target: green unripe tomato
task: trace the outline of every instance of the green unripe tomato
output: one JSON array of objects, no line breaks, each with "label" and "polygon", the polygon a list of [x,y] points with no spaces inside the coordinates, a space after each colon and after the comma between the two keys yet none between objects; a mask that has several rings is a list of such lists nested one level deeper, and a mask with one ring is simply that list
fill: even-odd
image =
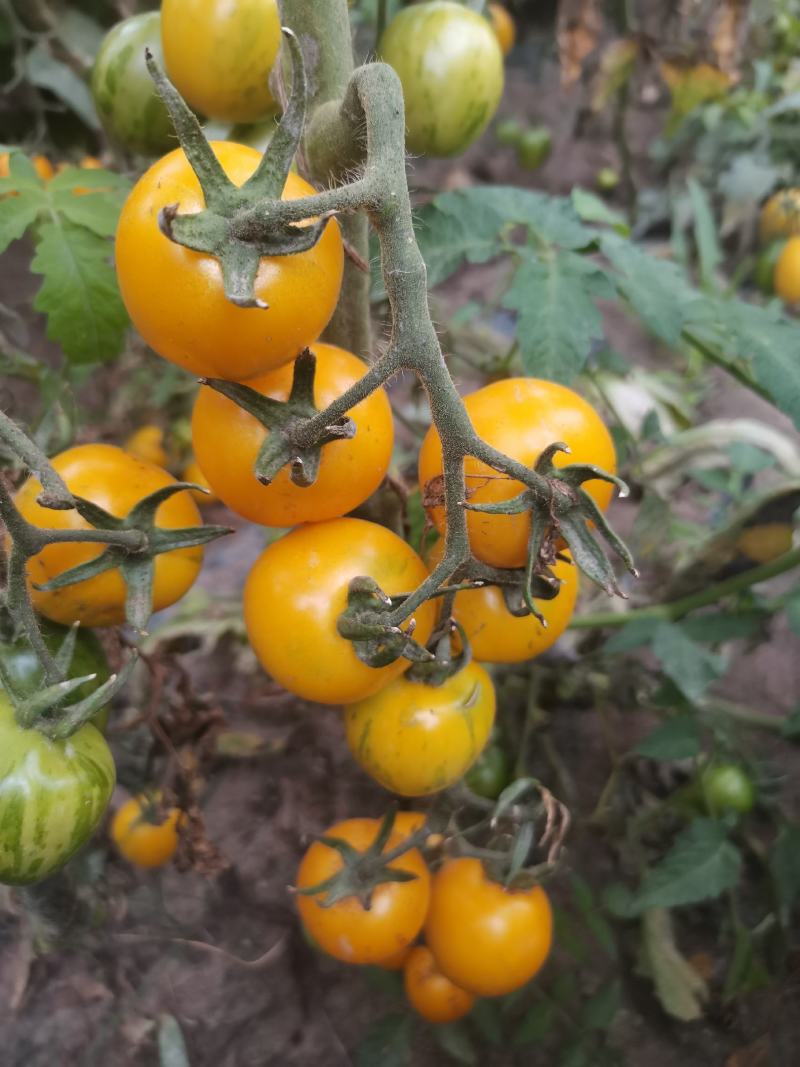
[{"label": "green unripe tomato", "polygon": [[461,153],[482,133],[495,113],[503,90],[504,68],[502,51],[489,21],[477,13],[451,0],[430,0],[403,9],[389,24],[379,43],[378,55],[395,69],[403,86],[408,151],[444,157]]},{"label": "green unripe tomato", "polygon": [[91,79],[91,91],[100,120],[109,137],[128,151],[150,156],[160,155],[176,146],[177,141],[167,110],[156,92],[154,83],[145,65],[145,47],[149,48],[162,70],[164,65],[161,43],[160,13],[146,11],[117,23],[104,38],[94,64]]},{"label": "green unripe tomato", "polygon": [[598,170],[595,176],[595,181],[598,188],[603,191],[608,192],[612,191],[617,188],[620,182],[620,177],[618,172],[612,167],[603,167]]},{"label": "green unripe tomato", "polygon": [[465,781],[472,792],[480,796],[493,800],[497,798],[511,781],[511,771],[507,757],[503,749],[498,745],[492,745],[488,746],[466,774]]},{"label": "green unripe tomato", "polygon": [[524,131],[516,144],[517,157],[520,165],[526,169],[536,169],[546,161],[550,154],[552,146],[552,138],[549,130],[545,127],[534,127]]},{"label": "green unripe tomato", "polygon": [[755,786],[749,775],[737,764],[710,764],[700,774],[700,784],[705,804],[710,814],[717,816],[730,812],[744,815],[753,808],[756,798]]},{"label": "green unripe tomato", "polygon": [[[106,656],[101,644],[94,632],[90,630],[79,629],[68,676],[74,678],[95,674],[97,678],[84,684],[70,696],[69,703],[74,703],[89,696],[111,676]],[[0,656],[16,691],[24,696],[32,694],[45,686],[42,666],[24,634],[12,642],[5,642],[0,645]],[[55,654],[68,634],[68,628],[40,618],[40,628],[48,649]],[[100,709],[93,718],[94,725],[101,731],[105,731],[110,713],[107,706]]]},{"label": "green unripe tomato", "polygon": [[503,145],[511,147],[515,147],[519,142],[523,135],[523,130],[518,121],[512,118],[508,118],[498,122],[494,130],[496,140]]},{"label": "green unripe tomato", "polygon": [[772,242],[758,254],[754,270],[753,279],[758,288],[767,295],[772,295],[774,291],[774,272],[777,261],[786,244],[786,239]]},{"label": "green unripe tomato", "polygon": [[115,766],[109,749],[101,733],[91,724],[86,724],[65,740],[53,741],[35,728],[23,729],[18,725],[10,703],[4,694],[0,694],[0,884],[23,885],[41,881],[64,865],[94,832],[105,811],[115,785]]}]

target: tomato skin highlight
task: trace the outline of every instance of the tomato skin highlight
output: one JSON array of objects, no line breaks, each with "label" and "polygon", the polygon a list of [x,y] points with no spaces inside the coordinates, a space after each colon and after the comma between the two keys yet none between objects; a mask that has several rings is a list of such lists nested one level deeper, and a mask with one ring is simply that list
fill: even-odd
[{"label": "tomato skin highlight", "polygon": [[[492,383],[464,397],[465,408],[478,435],[500,451],[528,466],[534,466],[543,449],[560,440],[570,446],[571,454],[558,453],[553,461],[557,467],[588,462],[615,474],[616,456],[611,436],[596,411],[574,391],[556,383],[530,378],[511,378]],[[521,567],[525,565],[530,528],[530,514],[496,515],[467,511],[467,523],[471,548],[477,558],[495,567]],[[468,498],[471,503],[493,503],[511,499],[524,489],[521,483],[503,476],[473,457],[467,457],[464,462]],[[419,456],[419,482],[424,496],[426,484],[443,474],[441,444],[437,430],[432,426],[424,439]],[[612,497],[612,484],[592,479],[582,486],[603,510]],[[444,534],[446,525],[444,507],[436,505],[429,508],[429,514],[439,532]]]},{"label": "tomato skin highlight", "polygon": [[439,971],[432,953],[426,946],[417,946],[410,951],[404,966],[404,987],[408,1001],[417,1013],[431,1023],[438,1024],[453,1022],[467,1015],[474,1005],[475,996],[455,985]]},{"label": "tomato skin highlight", "polygon": [[[406,542],[382,526],[359,519],[343,518],[298,527],[270,545],[256,561],[247,579],[244,592],[244,618],[249,640],[264,669],[286,689],[308,700],[326,704],[349,704],[378,691],[411,666],[403,657],[386,667],[372,668],[360,661],[350,641],[338,635],[337,618],[346,608],[349,581],[359,575],[371,576],[388,595],[411,592],[428,574],[420,558]],[[424,644],[432,631],[436,608],[427,601],[414,613],[417,623],[414,638]]]},{"label": "tomato skin highlight", "polygon": [[404,796],[423,796],[445,789],[461,778],[478,757],[486,744],[494,722],[496,699],[493,682],[485,669],[476,663],[471,663],[438,687],[400,677],[375,694],[345,709],[344,714],[347,741],[353,756],[362,768],[387,789]]},{"label": "tomato skin highlight", "polygon": [[[119,570],[115,569],[51,592],[34,588],[34,584],[42,584],[71,568],[101,554],[105,546],[100,544],[73,542],[48,545],[28,560],[27,569],[31,599],[37,611],[53,621],[68,625],[76,621],[90,627],[118,625],[125,621],[126,587]],[[71,448],[52,459],[51,463],[73,493],[90,500],[118,518],[124,517],[144,496],[175,481],[165,470],[136,459],[113,445],[90,444]],[[195,581],[203,560],[202,545],[168,552],[155,557],[152,610],[158,611],[180,599]],[[64,511],[44,508],[35,501],[42,489],[38,479],[30,476],[15,494],[15,504],[26,520],[42,528],[88,530],[92,527],[73,510]],[[199,510],[188,492],[180,492],[164,501],[156,512],[156,524],[167,529],[201,525]]]},{"label": "tomato skin highlight", "polygon": [[167,108],[159,97],[145,62],[145,48],[149,48],[160,68],[165,67],[161,46],[161,16],[154,11],[131,16],[111,28],[100,45],[91,74],[91,92],[102,125],[111,139],[128,151],[152,157],[175,147],[177,140]]},{"label": "tomato skin highlight", "polygon": [[[390,466],[394,436],[391,409],[386,391],[380,387],[348,413],[357,426],[354,438],[334,441],[323,446],[319,471],[314,484],[301,488],[291,481],[289,468],[282,469],[269,485],[262,485],[255,477],[254,464],[268,431],[254,417],[211,387],[200,387],[191,420],[194,454],[212,490],[232,510],[253,522],[269,526],[286,527],[336,518],[358,507],[380,486]],[[318,341],[310,347],[317,359],[314,387],[315,405],[320,409],[328,406],[368,371],[367,365],[349,352]],[[253,389],[276,400],[287,401],[291,391],[294,365],[288,364],[246,383]]]},{"label": "tomato skin highlight", "polygon": [[[373,890],[370,910],[366,910],[356,897],[346,897],[329,907],[322,906],[316,896],[298,894],[296,898],[299,915],[306,931],[323,951],[343,962],[378,965],[406,949],[416,938],[424,922],[430,895],[430,877],[428,869],[419,851],[413,848],[393,861],[389,867],[411,872],[415,877],[410,881],[382,883]],[[297,889],[313,887],[342,869],[342,860],[338,852],[317,840],[309,848],[301,861],[296,880]],[[327,830],[325,836],[343,839],[359,851],[365,850],[376,838],[380,824],[378,819],[361,818],[343,821]],[[383,852],[389,852],[401,842],[403,836],[392,832]]]},{"label": "tomato skin highlight", "polygon": [[548,896],[539,884],[529,889],[510,890],[489,879],[477,858],[459,858],[446,861],[433,878],[431,901],[425,928],[425,939],[442,973],[459,987],[477,996],[493,997],[507,994],[527,983],[542,967],[549,953],[552,941],[553,918]]},{"label": "tomato skin highlight", "polygon": [[227,122],[252,123],[265,117],[277,107],[268,86],[269,76],[277,58],[281,43],[280,19],[276,0],[161,0],[162,41],[167,74],[190,106],[211,118]]},{"label": "tomato skin highlight", "polygon": [[450,0],[430,0],[404,9],[394,17],[384,32],[378,47],[379,57],[395,69],[404,87],[407,151],[445,157],[461,153],[482,133],[495,113],[503,90],[504,70],[502,49],[490,22],[482,16]]},{"label": "tomato skin highlight", "polygon": [[65,740],[53,741],[37,730],[20,728],[6,694],[0,694],[0,884],[23,885],[41,881],[60,868],[80,849],[99,824],[113,792],[116,774],[114,762],[107,744],[99,730],[89,722]]},{"label": "tomato skin highlight", "polygon": [[183,813],[177,808],[170,808],[163,821],[153,821],[155,814],[149,810],[157,807],[159,796],[140,795],[130,798],[115,813],[110,829],[110,836],[121,855],[136,866],[149,869],[164,866],[176,852],[179,842],[178,830],[183,820]]},{"label": "tomato skin highlight", "polygon": [[[255,295],[268,304],[268,308],[241,308],[226,300],[219,261],[170,241],[158,228],[157,220],[160,209],[178,202],[181,212],[198,212],[205,207],[200,186],[181,148],[161,158],[139,179],[124,205],[117,228],[115,258],[121,295],[133,323],[149,345],[164,358],[199,376],[247,380],[292,360],[321,334],[333,313],[339,296],[343,269],[343,246],[337,221],[331,219],[317,245],[297,255],[261,258],[255,284]],[[211,142],[212,149],[231,180],[241,186],[254,172],[262,156],[256,149],[230,142]],[[298,175],[289,174],[283,196],[289,200],[311,195],[315,190]]]},{"label": "tomato skin highlight", "polygon": [[[474,660],[492,663],[516,663],[535,658],[553,646],[565,631],[574,613],[580,584],[578,569],[572,562],[557,560],[552,569],[554,576],[562,583],[557,596],[550,600],[535,600],[537,608],[548,624],[545,628],[533,615],[515,616],[507,608],[502,591],[498,586],[487,585],[482,588],[457,592],[454,601],[453,616],[462,625],[467,636]],[[428,557],[431,568],[442,559],[444,542],[440,540],[432,548]]]}]

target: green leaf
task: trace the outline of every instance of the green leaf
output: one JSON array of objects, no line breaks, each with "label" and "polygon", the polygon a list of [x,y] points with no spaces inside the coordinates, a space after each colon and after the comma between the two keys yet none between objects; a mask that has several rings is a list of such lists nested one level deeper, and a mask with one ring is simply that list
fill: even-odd
[{"label": "green leaf", "polygon": [[21,238],[28,228],[37,218],[42,206],[42,196],[34,192],[21,192],[13,196],[7,195],[0,185],[0,254],[5,251],[12,241]]},{"label": "green leaf", "polygon": [[503,306],[518,311],[517,335],[524,367],[530,375],[569,384],[583,368],[594,344],[603,338],[602,318],[594,298],[610,295],[605,274],[592,262],[571,251],[559,251],[542,258],[529,255],[523,260],[503,301]]},{"label": "green leaf", "polygon": [[162,1014],[159,1019],[158,1040],[159,1063],[161,1067],[191,1067],[183,1035],[179,1023],[171,1014]]},{"label": "green leaf", "polygon": [[717,285],[715,273],[722,260],[722,253],[718,242],[715,223],[709,200],[705,191],[693,177],[688,180],[689,197],[694,217],[694,231],[700,266],[701,281],[706,288],[713,290]]},{"label": "green leaf", "polygon": [[359,1044],[355,1054],[355,1067],[409,1067],[411,1060],[411,1038],[412,1022],[410,1016],[398,1013],[385,1016],[373,1024]]},{"label": "green leaf", "polygon": [[630,651],[650,645],[659,625],[659,620],[645,618],[643,619],[635,619],[626,624],[606,642],[603,651],[608,654],[616,654]]},{"label": "green leaf", "polygon": [[551,1030],[556,1020],[556,1009],[549,1001],[538,1001],[525,1013],[511,1039],[512,1046],[519,1047],[542,1041]]},{"label": "green leaf", "polygon": [[622,215],[609,207],[607,203],[594,194],[586,190],[577,187],[572,189],[571,202],[578,216],[583,222],[595,223],[609,226],[622,236],[627,236],[630,231],[630,227]]},{"label": "green leaf", "polygon": [[44,222],[39,231],[36,252],[30,268],[33,272],[43,275],[44,280],[34,302],[35,309],[46,313],[48,317],[47,337],[60,343],[69,359],[77,364],[113,359],[121,349],[128,321],[118,290],[115,273],[109,263],[110,243],[86,229],[65,219]]},{"label": "green leaf", "polygon": [[[70,167],[59,173],[51,180],[48,189],[55,210],[77,225],[83,226],[101,237],[113,237],[116,231],[120,213],[131,184],[125,179],[106,170],[84,170]],[[74,195],[75,187],[93,191],[82,195]]]},{"label": "green leaf", "polygon": [[533,228],[542,240],[568,248],[581,248],[590,244],[595,234],[582,225],[570,202],[564,198],[553,198],[534,191],[498,186],[478,187],[441,194],[417,212],[415,218],[418,242],[427,266],[429,285],[434,286],[442,282],[464,264],[486,262],[506,252],[505,234],[514,227],[527,226]]},{"label": "green leaf", "polygon": [[[462,1022],[433,1026],[432,1033],[434,1038],[441,1048],[456,1062],[471,1067],[478,1063],[478,1055],[469,1033]],[[382,1060],[379,1067],[383,1067]]]},{"label": "green leaf", "polygon": [[631,907],[633,912],[641,913],[653,908],[670,908],[716,898],[723,892],[737,884],[742,860],[739,850],[728,840],[724,826],[715,820],[703,818],[696,820],[678,836],[673,846],[660,863],[645,874],[640,889],[633,896]]},{"label": "green leaf", "polygon": [[642,931],[644,958],[653,981],[657,995],[665,1011],[674,1018],[687,1022],[698,1019],[703,1015],[702,1005],[708,998],[709,992],[705,981],[680,953],[675,943],[669,911],[659,908],[647,910],[643,916]]},{"label": "green leaf", "polygon": [[665,674],[689,701],[694,701],[701,697],[710,683],[718,678],[724,673],[725,661],[723,657],[700,647],[686,635],[680,627],[660,620],[654,633],[651,645],[653,653],[659,661]]},{"label": "green leaf", "polygon": [[702,296],[693,289],[679,268],[672,261],[656,258],[616,234],[604,233],[601,239],[601,249],[616,271],[616,283],[620,292],[655,335],[671,346],[677,345],[695,304],[703,301]]},{"label": "green leaf", "polygon": [[681,760],[696,756],[701,748],[698,724],[692,715],[681,715],[671,719],[656,729],[639,743],[633,751],[644,757],[655,760]]},{"label": "green leaf", "polygon": [[51,91],[71,109],[90,129],[99,130],[100,126],[91,95],[86,83],[69,65],[55,58],[44,44],[36,44],[27,54],[25,61],[27,77],[34,86]]},{"label": "green leaf", "polygon": [[769,855],[769,868],[775,887],[779,908],[779,915],[782,925],[788,926],[793,908],[800,892],[800,824],[787,824],[782,827]]},{"label": "green leaf", "polygon": [[581,1011],[580,1020],[583,1026],[591,1030],[606,1030],[610,1026],[621,1007],[622,995],[622,988],[620,979],[616,979],[607,983],[593,996],[585,1003]]},{"label": "green leaf", "polygon": [[470,1015],[470,1019],[483,1038],[490,1044],[500,1046],[503,1042],[503,1023],[501,1011],[497,1003],[491,1000],[481,999],[476,1001]]},{"label": "green leaf", "polygon": [[731,613],[704,613],[682,621],[677,624],[683,633],[693,641],[714,644],[751,636],[759,631],[769,617],[769,613],[756,609]]},{"label": "green leaf", "polygon": [[790,627],[793,633],[800,635],[800,588],[789,599],[785,605],[786,616]]}]

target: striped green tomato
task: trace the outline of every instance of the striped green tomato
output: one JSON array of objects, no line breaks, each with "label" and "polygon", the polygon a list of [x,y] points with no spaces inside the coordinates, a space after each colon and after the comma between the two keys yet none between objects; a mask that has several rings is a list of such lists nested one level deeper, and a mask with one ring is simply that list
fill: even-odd
[{"label": "striped green tomato", "polygon": [[159,155],[176,146],[176,137],[166,108],[158,95],[145,63],[145,47],[149,48],[162,70],[164,66],[161,44],[161,23],[159,12],[145,12],[119,22],[108,32],[101,45],[92,71],[91,82],[92,95],[100,120],[109,137],[126,150],[150,156]]},{"label": "striped green tomato", "polygon": [[408,151],[436,156],[450,156],[462,152],[483,132],[495,113],[503,90],[504,68],[502,51],[489,21],[477,13],[451,0],[429,0],[403,9],[390,23],[381,39],[378,50],[380,57],[395,69],[403,86]]},{"label": "striped green tomato", "polygon": [[65,740],[53,741],[34,728],[24,730],[17,724],[12,706],[5,695],[0,692],[0,883],[22,885],[42,880],[64,865],[92,834],[104,814],[115,784],[115,766],[109,749],[101,733],[89,723]]}]

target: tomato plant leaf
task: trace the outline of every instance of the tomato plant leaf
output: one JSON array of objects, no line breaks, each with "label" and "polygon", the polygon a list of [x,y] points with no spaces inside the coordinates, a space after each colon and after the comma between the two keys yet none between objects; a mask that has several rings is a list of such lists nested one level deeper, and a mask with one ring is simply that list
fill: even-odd
[{"label": "tomato plant leaf", "polygon": [[517,333],[524,369],[531,375],[569,384],[583,368],[594,344],[603,338],[602,318],[595,302],[596,297],[610,295],[605,274],[593,263],[570,251],[559,251],[542,258],[528,254],[516,274],[503,302],[504,307],[518,311]]},{"label": "tomato plant leaf", "polygon": [[770,872],[775,888],[779,906],[778,912],[782,925],[788,926],[791,916],[792,909],[800,893],[800,824],[786,824],[782,828],[770,852],[769,863]]},{"label": "tomato plant leaf", "polygon": [[86,83],[69,65],[54,57],[47,47],[41,43],[35,45],[27,54],[25,61],[27,76],[32,85],[48,90],[53,93],[69,107],[90,129],[99,130],[100,125],[89,89]]},{"label": "tomato plant leaf", "polygon": [[710,683],[722,675],[725,668],[725,658],[698,646],[679,626],[661,620],[654,631],[651,648],[666,675],[689,701],[697,700],[705,691]]},{"label": "tomato plant leaf", "polygon": [[502,1045],[504,1032],[501,1012],[498,1004],[490,1000],[477,1000],[474,1005],[469,1018],[483,1038],[489,1043],[496,1046]]},{"label": "tomato plant leaf", "polygon": [[583,1005],[580,1015],[580,1020],[583,1026],[591,1030],[605,1030],[610,1026],[621,1007],[622,997],[622,988],[620,979],[616,979],[606,984]]},{"label": "tomato plant leaf", "polygon": [[20,193],[14,196],[4,195],[3,186],[7,180],[0,179],[0,253],[4,252],[12,241],[21,238],[32,223],[37,219],[41,206],[41,195],[37,195],[35,191],[28,193]]},{"label": "tomato plant leaf", "polygon": [[713,819],[701,818],[691,823],[676,839],[674,845],[660,863],[647,871],[638,890],[630,901],[630,910],[634,913],[641,913],[651,908],[669,908],[715,898],[738,882],[742,859],[740,852],[728,839],[723,825]]},{"label": "tomato plant leaf", "polygon": [[114,272],[109,262],[110,248],[108,241],[66,219],[43,222],[39,231],[37,247],[31,266],[32,271],[42,275],[44,279],[33,306],[48,315],[47,335],[50,339],[59,342],[70,360],[77,363],[87,363],[115,358],[121,348],[128,320],[118,289]]},{"label": "tomato plant leaf", "polygon": [[[67,168],[52,179],[48,187],[55,209],[73,223],[84,227],[101,237],[111,237],[115,234],[121,210],[130,186],[126,179],[105,170],[82,170],[75,168]],[[74,188],[92,191],[75,196]]]},{"label": "tomato plant leaf", "polygon": [[677,345],[681,337],[681,333],[693,310],[693,305],[705,300],[689,283],[678,266],[670,260],[660,259],[613,233],[604,233],[601,239],[601,249],[616,271],[615,281],[621,294],[656,336],[670,345]]},{"label": "tomato plant leaf", "polygon": [[690,178],[688,183],[689,197],[694,219],[694,233],[699,261],[701,281],[704,287],[712,291],[717,287],[715,273],[723,259],[717,236],[715,221],[707,193],[695,179]]},{"label": "tomato plant leaf", "polygon": [[432,1030],[433,1037],[442,1049],[456,1062],[471,1067],[478,1063],[478,1054],[468,1031],[463,1023],[457,1022],[453,1023],[436,1025]]},{"label": "tomato plant leaf", "polygon": [[643,619],[634,619],[626,624],[605,643],[604,652],[608,654],[622,653],[648,646],[652,641],[659,624],[658,620],[645,618]]},{"label": "tomato plant leaf", "polygon": [[699,753],[701,746],[700,734],[697,721],[692,715],[680,715],[671,719],[656,729],[634,747],[634,751],[640,755],[653,760],[680,760],[694,757]]},{"label": "tomato plant leaf", "polygon": [[622,215],[608,206],[606,202],[594,194],[586,190],[577,187],[572,190],[570,199],[578,216],[582,221],[610,226],[613,230],[623,236],[627,236],[630,231],[628,224]]},{"label": "tomato plant leaf", "polygon": [[654,984],[656,993],[665,1011],[674,1018],[684,1021],[691,1021],[702,1017],[702,1005],[708,997],[708,989],[704,980],[679,951],[675,943],[669,912],[661,908],[654,908],[645,912],[642,923],[642,943],[644,959]]},{"label": "tomato plant leaf", "polygon": [[554,1005],[547,1001],[539,1001],[530,1008],[522,1018],[511,1038],[512,1047],[520,1047],[542,1041],[551,1030],[556,1020],[556,1010]]},{"label": "tomato plant leaf", "polygon": [[576,875],[572,875],[570,882],[574,903],[579,912],[584,923],[607,955],[613,959],[617,957],[617,945],[613,930],[602,914],[591,888],[583,879]]},{"label": "tomato plant leaf", "polygon": [[396,1013],[385,1016],[372,1025],[359,1044],[355,1056],[356,1067],[374,1067],[378,1063],[383,1067],[407,1067],[411,1062],[411,1039],[412,1023],[410,1015]]}]

